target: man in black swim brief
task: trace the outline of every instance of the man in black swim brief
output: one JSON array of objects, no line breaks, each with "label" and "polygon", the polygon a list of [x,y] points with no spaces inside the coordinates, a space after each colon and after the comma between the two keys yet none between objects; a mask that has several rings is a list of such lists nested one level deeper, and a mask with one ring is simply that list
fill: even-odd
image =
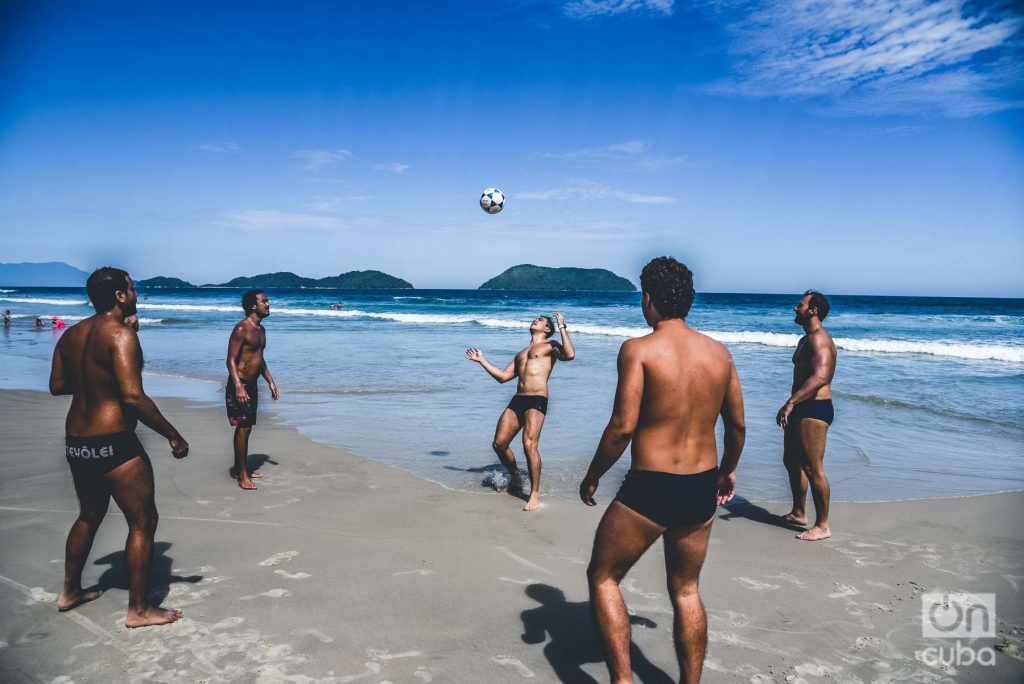
[{"label": "man in black swim brief", "polygon": [[136,457],[148,457],[142,445],[134,431],[125,431],[109,435],[84,437],[66,436],[65,456],[73,473],[94,476],[104,475]]}]

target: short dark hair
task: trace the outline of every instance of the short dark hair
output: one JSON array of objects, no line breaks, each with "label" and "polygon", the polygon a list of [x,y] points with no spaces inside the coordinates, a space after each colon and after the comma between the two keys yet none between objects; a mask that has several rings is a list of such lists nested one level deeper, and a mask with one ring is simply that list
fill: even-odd
[{"label": "short dark hair", "polygon": [[94,271],[89,277],[86,284],[87,293],[97,313],[103,313],[114,308],[117,302],[115,293],[119,291],[126,292],[129,284],[129,274],[124,270],[112,267],[103,267]]},{"label": "short dark hair", "polygon": [[542,318],[546,320],[550,328],[550,331],[546,333],[546,338],[550,338],[554,334],[556,327],[554,320],[551,316],[542,316]]},{"label": "short dark hair", "polygon": [[252,307],[256,302],[259,294],[266,294],[262,289],[251,289],[244,293],[241,300],[243,308],[247,315],[252,312]]},{"label": "short dark hair", "polygon": [[664,317],[685,319],[689,312],[694,298],[693,275],[688,267],[672,257],[663,256],[652,259],[643,269],[640,276],[642,292],[648,294],[655,309]]},{"label": "short dark hair", "polygon": [[808,303],[809,308],[817,309],[819,321],[823,321],[827,316],[830,309],[829,301],[823,293],[815,290],[807,290],[803,295],[811,297]]}]

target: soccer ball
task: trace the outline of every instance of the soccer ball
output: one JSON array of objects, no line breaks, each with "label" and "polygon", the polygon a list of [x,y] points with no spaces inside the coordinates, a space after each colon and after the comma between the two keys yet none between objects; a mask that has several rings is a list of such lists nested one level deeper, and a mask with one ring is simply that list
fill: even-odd
[{"label": "soccer ball", "polygon": [[483,210],[490,214],[497,214],[502,210],[505,200],[504,194],[499,190],[495,188],[486,188],[482,194],[480,200],[480,205]]}]

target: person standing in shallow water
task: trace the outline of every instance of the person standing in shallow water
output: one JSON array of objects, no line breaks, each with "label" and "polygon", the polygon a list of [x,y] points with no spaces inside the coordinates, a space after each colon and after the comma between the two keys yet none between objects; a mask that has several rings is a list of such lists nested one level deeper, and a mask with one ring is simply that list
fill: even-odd
[{"label": "person standing in shallow water", "polygon": [[797,525],[807,525],[806,494],[810,485],[816,512],[815,525],[797,535],[797,539],[812,541],[831,537],[829,521],[830,486],[823,468],[827,432],[834,418],[830,384],[836,371],[837,351],[833,340],[822,324],[829,312],[829,302],[822,293],[809,289],[794,309],[796,323],[802,326],[804,333],[792,358],[793,368],[792,394],[778,412],[776,418],[777,424],[784,429],[784,464],[788,473],[793,499],[793,509],[782,519]]},{"label": "person standing in shallow water", "polygon": [[279,400],[279,392],[265,360],[266,332],[261,323],[263,319],[270,315],[270,305],[266,295],[262,290],[254,289],[246,292],[242,298],[242,306],[247,315],[234,328],[229,340],[226,365],[230,373],[224,395],[229,423],[235,428],[233,444],[234,454],[233,475],[243,490],[255,490],[256,486],[252,480],[262,477],[256,473],[250,473],[247,458],[250,433],[256,422],[258,405],[258,380],[261,375],[268,384],[273,400]]},{"label": "person standing in shallow water", "polygon": [[85,287],[97,313],[65,330],[54,350],[49,388],[53,395],[73,395],[65,426],[66,438],[65,455],[70,467],[81,510],[67,537],[64,588],[56,604],[62,612],[99,597],[102,592],[83,590],[81,583],[83,569],[99,526],[106,514],[111,496],[125,515],[129,531],[124,554],[129,584],[129,610],[124,624],[130,628],[171,623],[182,617],[182,612],[149,605],[148,593],[153,542],[158,518],[154,497],[153,471],[149,458],[134,432],[138,421],[167,438],[174,458],[185,458],[190,445],[164,417],[143,390],[141,372],[144,360],[136,332],[123,322],[135,312],[137,294],[131,279],[124,270],[106,267],[93,272]]},{"label": "person standing in shallow water", "polygon": [[[619,586],[628,571],[659,537],[663,543],[669,591],[674,613],[674,638],[681,681],[693,684],[700,680],[707,640],[707,618],[697,589],[717,506],[734,498],[737,466],[745,440],[743,399],[739,378],[730,353],[723,345],[689,328],[685,321],[694,297],[692,274],[685,265],[670,257],[655,258],[641,272],[642,312],[653,333],[623,342],[618,359],[618,379],[613,412],[579,490],[581,501],[593,507],[600,479],[631,445],[631,467],[614,501],[608,506],[597,528],[587,575],[593,614],[613,683],[632,682],[630,619]],[[724,451],[719,468],[715,430],[720,415],[724,424]]]},{"label": "person standing in shallow water", "polygon": [[[556,360],[569,361],[575,359],[575,351],[562,315],[556,312],[553,319],[547,316],[538,316],[530,324],[531,343],[517,354],[503,371],[490,364],[479,349],[471,348],[466,351],[466,358],[480,364],[499,384],[518,377],[516,394],[501,415],[496,428],[492,448],[510,475],[509,492],[521,494],[523,484],[510,444],[517,433],[523,430],[523,445],[531,481],[531,491],[523,511],[535,511],[539,506],[541,459],[538,448],[539,439],[547,411],[548,399],[548,382]],[[556,320],[562,343],[550,340],[556,328]]]}]

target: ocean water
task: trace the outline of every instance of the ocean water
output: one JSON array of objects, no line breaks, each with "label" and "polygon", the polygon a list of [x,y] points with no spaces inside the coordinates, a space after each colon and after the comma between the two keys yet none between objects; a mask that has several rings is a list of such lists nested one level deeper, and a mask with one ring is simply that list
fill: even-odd
[{"label": "ocean water", "polygon": [[[514,383],[499,385],[476,364],[463,359],[466,347],[475,346],[500,367],[529,342],[528,323],[535,315],[562,311],[577,349],[576,361],[556,365],[550,384],[550,406],[540,442],[543,493],[572,499],[609,416],[615,385],[615,358],[622,340],[648,332],[639,309],[639,294],[444,290],[355,291],[271,289],[267,359],[283,396],[278,403],[261,393],[261,411],[269,411],[312,438],[400,468],[452,488],[486,493],[498,467],[490,445],[498,416],[514,392]],[[835,296],[827,323],[840,352],[833,388],[836,411],[825,460],[835,500],[890,500],[965,495],[1024,488],[1024,300]],[[688,323],[730,347],[743,383],[748,428],[747,443],[738,473],[738,494],[755,501],[787,501],[781,430],[773,423],[776,410],[789,395],[792,351],[801,333],[790,311],[799,295],[698,294]],[[239,289],[141,291],[139,305],[147,391],[157,396],[172,395],[203,402],[222,415],[227,337],[242,314]],[[32,329],[33,317],[59,315],[70,324],[92,313],[82,288],[0,288],[0,308],[14,313],[14,325],[0,333],[0,387],[44,389],[57,331]],[[609,501],[628,466],[628,452],[602,483],[599,499]],[[260,427],[253,434],[252,451],[260,452]],[[520,443],[513,443],[521,467],[526,467]],[[286,466],[288,454],[273,455]],[[343,311],[328,307],[343,300]],[[232,432],[225,419],[225,441]]]}]

